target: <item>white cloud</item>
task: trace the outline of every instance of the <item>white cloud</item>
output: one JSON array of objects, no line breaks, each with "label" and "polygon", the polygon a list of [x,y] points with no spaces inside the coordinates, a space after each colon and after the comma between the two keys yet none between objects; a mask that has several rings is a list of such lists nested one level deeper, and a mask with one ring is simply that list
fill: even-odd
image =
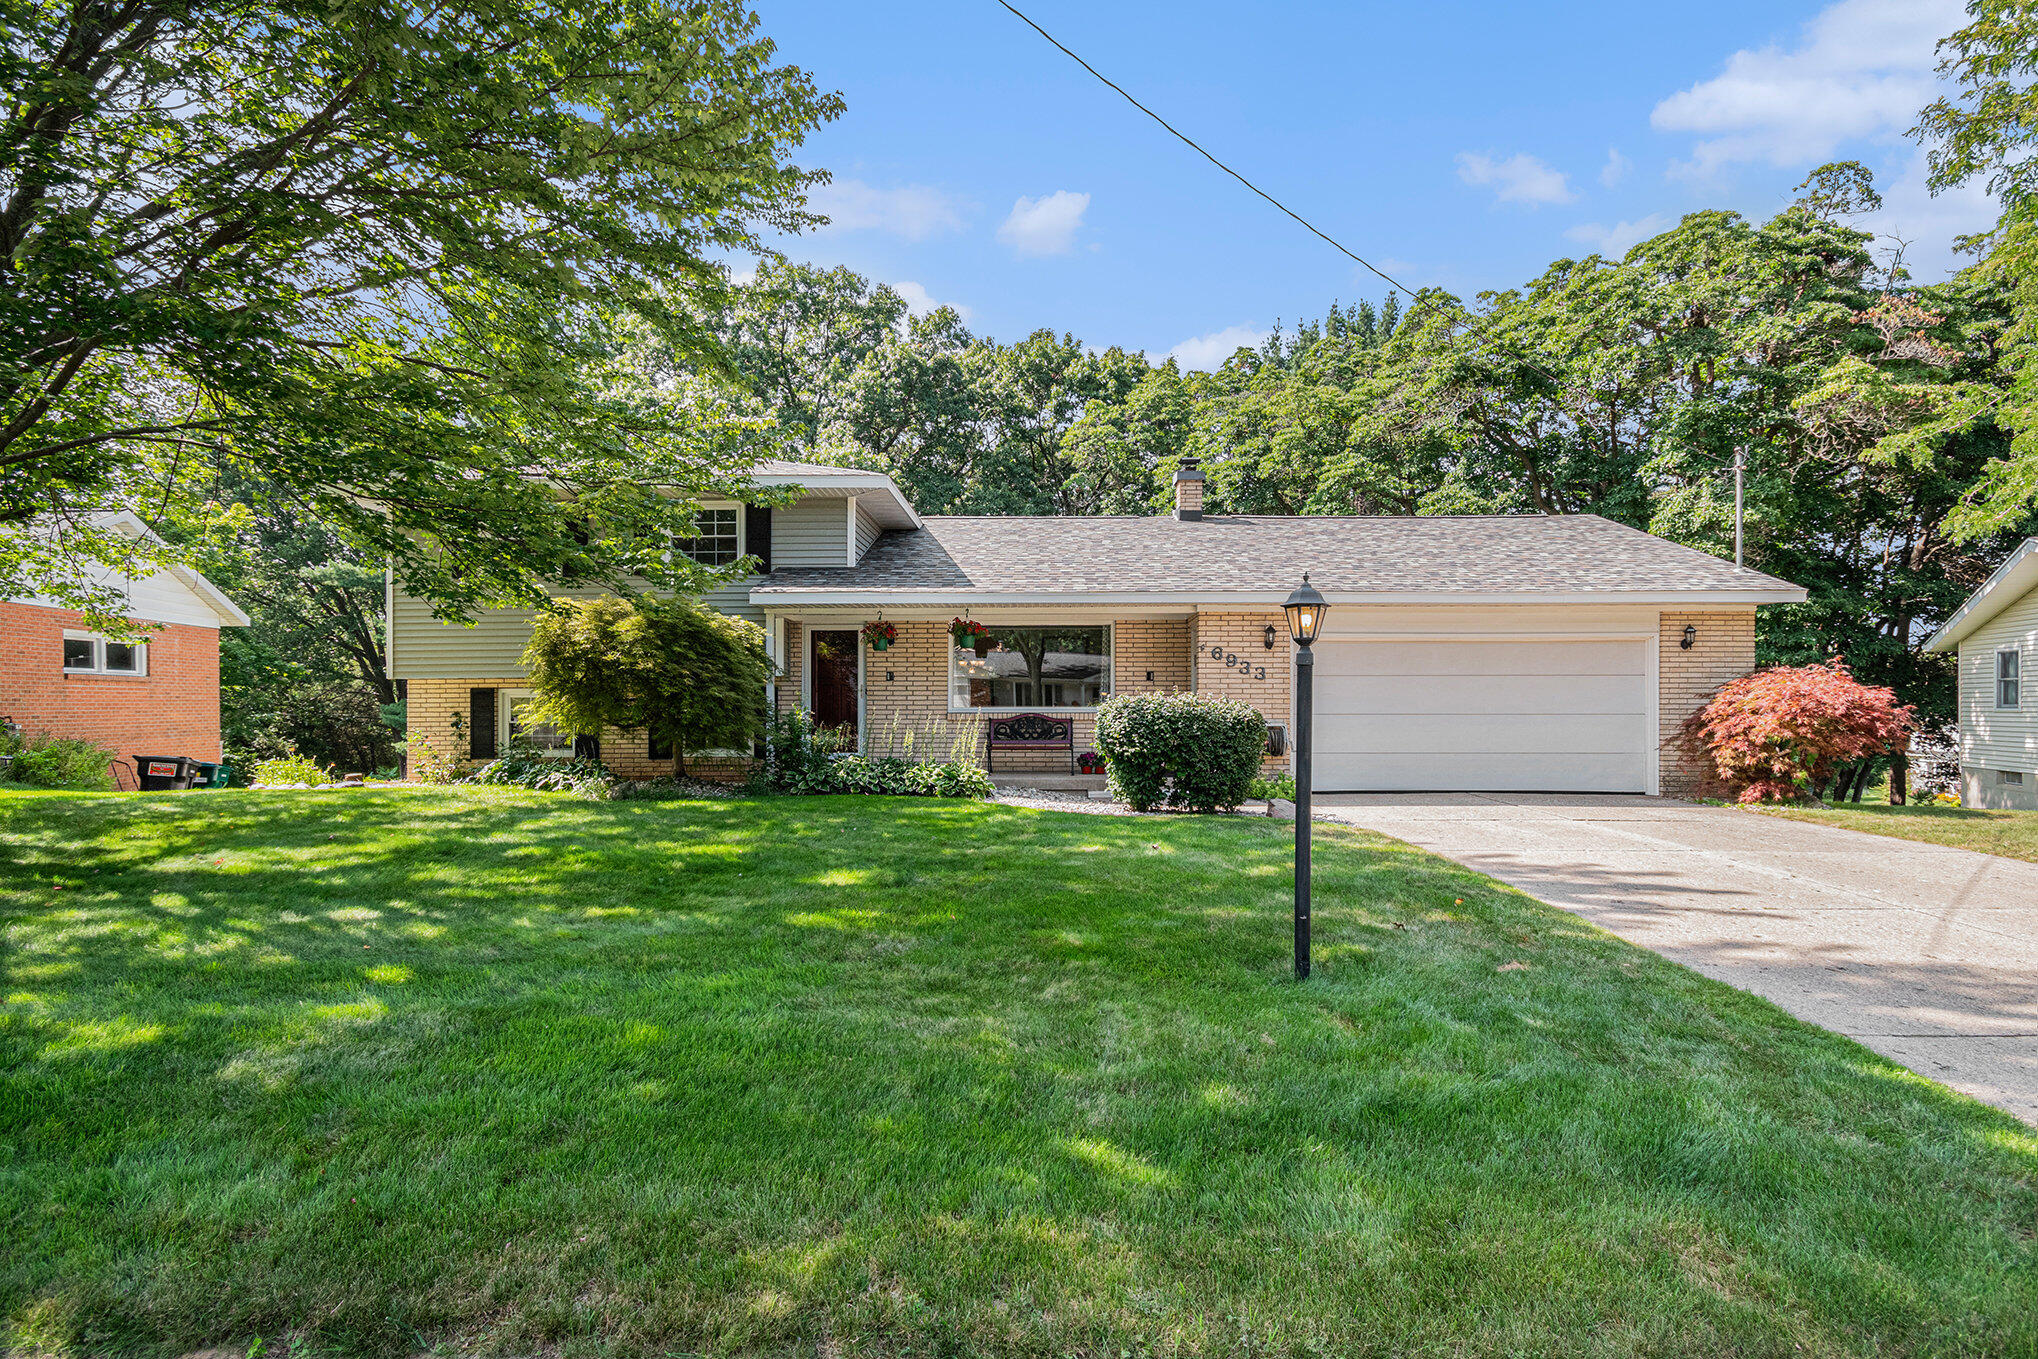
[{"label": "white cloud", "polygon": [[1622,258],[1636,243],[1669,229],[1673,224],[1669,218],[1659,213],[1652,213],[1635,220],[1621,220],[1610,226],[1595,222],[1581,223],[1566,230],[1566,238],[1588,245],[1598,253],[1614,259]]},{"label": "white cloud", "polygon": [[972,314],[971,309],[959,303],[943,303],[933,298],[924,286],[915,281],[901,281],[890,285],[906,303],[910,313],[916,316],[925,315],[944,305],[950,306],[964,322],[969,320]]},{"label": "white cloud", "polygon": [[[1914,278],[1921,283],[1935,282],[1972,261],[1972,257],[1954,253],[1954,238],[1986,230],[1995,223],[2001,207],[1979,182],[1971,182],[1932,196],[1927,185],[1928,162],[1925,151],[1916,149],[1894,178],[1877,186],[1884,197],[1882,209],[1850,220],[1849,225],[1906,242],[1904,259]],[[1895,243],[1888,240],[1879,240],[1878,249]]]},{"label": "white cloud", "polygon": [[1625,178],[1631,168],[1631,161],[1617,148],[1609,148],[1608,157],[1598,176],[1602,186],[1612,187]]},{"label": "white cloud", "polygon": [[1212,371],[1217,369],[1241,347],[1258,348],[1272,332],[1248,325],[1232,325],[1216,331],[1182,341],[1171,349],[1166,356],[1175,359],[1181,368],[1192,371]]},{"label": "white cloud", "polygon": [[831,219],[818,231],[878,230],[916,242],[944,232],[959,230],[964,225],[965,203],[941,190],[920,184],[881,189],[858,179],[841,179],[818,187],[809,194],[809,208]]},{"label": "white cloud", "polygon": [[1795,48],[1742,49],[1728,58],[1720,74],[1665,99],[1652,111],[1651,124],[1660,131],[1700,134],[1691,159],[1672,168],[1681,177],[1705,179],[1732,162],[1763,162],[1778,167],[1808,166],[1830,158],[1845,140],[1899,134],[1912,123],[1918,110],[1933,97],[1934,44],[1965,22],[1963,0],[1839,0],[1808,21]]},{"label": "white cloud", "polygon": [[1038,257],[1068,253],[1073,248],[1076,234],[1091,200],[1089,194],[1060,190],[1039,199],[1020,197],[997,232],[997,239],[1023,257]]},{"label": "white cloud", "polygon": [[1488,155],[1466,152],[1456,156],[1459,178],[1468,184],[1493,187],[1499,201],[1537,205],[1569,202],[1573,197],[1565,175],[1530,154],[1518,153],[1503,161],[1497,161]]}]

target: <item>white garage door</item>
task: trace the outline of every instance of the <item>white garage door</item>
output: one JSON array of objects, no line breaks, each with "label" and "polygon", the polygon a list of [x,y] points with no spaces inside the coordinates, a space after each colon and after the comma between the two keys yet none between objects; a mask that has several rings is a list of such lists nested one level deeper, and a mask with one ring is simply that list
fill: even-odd
[{"label": "white garage door", "polygon": [[1317,645],[1314,787],[1323,791],[1401,790],[1646,792],[1653,745],[1647,640],[1426,640],[1420,641],[1326,640]]}]

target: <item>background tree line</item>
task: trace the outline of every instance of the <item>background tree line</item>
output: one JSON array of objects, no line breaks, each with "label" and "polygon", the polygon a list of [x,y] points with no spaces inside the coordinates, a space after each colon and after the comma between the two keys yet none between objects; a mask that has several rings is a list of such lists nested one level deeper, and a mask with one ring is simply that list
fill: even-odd
[{"label": "background tree line", "polygon": [[[558,581],[704,587],[710,574],[651,550],[768,453],[884,468],[931,514],[1146,514],[1165,509],[1168,474],[1184,454],[1203,459],[1216,513],[1599,513],[1711,552],[1729,552],[1732,462],[1748,458],[1748,562],[1808,586],[1808,604],[1765,612],[1762,658],[1799,661],[1839,653],[1936,719],[1949,715],[1953,686],[1919,643],[2032,523],[2038,495],[2038,157],[2038,12],[2017,0],[1972,0],[1968,25],[1941,44],[1946,94],[1919,115],[1936,188],[1984,179],[2003,209],[1957,278],[1919,287],[1852,222],[1878,201],[1858,164],[1826,166],[1770,221],[1700,211],[1620,258],[1561,259],[1523,286],[1462,299],[1441,291],[1329,309],[1202,374],[1044,329],[1010,344],[972,334],[949,308],[914,316],[898,293],[851,273],[783,262],[766,241],[817,224],[805,193],[826,175],[791,163],[804,137],[843,107],[777,53],[737,0],[459,0],[423,11],[391,5],[220,8],[178,0],[23,8],[0,109],[0,591],[64,598],[118,629],[118,600],[88,584],[93,561],[189,560],[251,606],[257,626],[226,635],[227,723],[236,744],[328,742],[328,758],[359,765],[387,754],[368,720],[398,698],[380,672],[382,565],[449,619],[498,603],[539,603]],[[144,514],[166,541],[139,549],[90,532],[90,513],[116,504]],[[740,285],[719,260],[764,259]],[[351,734],[314,731],[342,711]]]},{"label": "background tree line", "polygon": [[1462,300],[1430,291],[1409,306],[1337,305],[1204,373],[1043,330],[1011,344],[971,334],[949,308],[912,316],[897,293],[846,270],[768,262],[713,323],[762,410],[775,418],[793,456],[887,470],[924,512],[940,514],[1152,514],[1168,509],[1171,472],[1185,454],[1203,460],[1213,514],[1442,514],[1597,513],[1725,557],[1732,554],[1732,463],[1747,457],[1746,561],[1808,587],[1808,604],[1765,611],[1762,660],[1797,662],[1844,654],[1866,681],[1890,684],[1931,719],[1951,717],[1949,666],[1920,645],[2021,536],[2038,528],[2028,504],[1998,505],[1991,491],[2012,451],[2008,422],[1986,412],[1953,428],[1931,429],[1951,407],[2013,383],[2004,337],[2015,319],[2010,288],[1983,268],[1921,287],[1847,220],[1877,205],[1868,173],[1850,162],[1821,169],[1787,210],[1760,224],[1725,211],[1698,212],[1624,256],[1558,260],[1524,287]]}]

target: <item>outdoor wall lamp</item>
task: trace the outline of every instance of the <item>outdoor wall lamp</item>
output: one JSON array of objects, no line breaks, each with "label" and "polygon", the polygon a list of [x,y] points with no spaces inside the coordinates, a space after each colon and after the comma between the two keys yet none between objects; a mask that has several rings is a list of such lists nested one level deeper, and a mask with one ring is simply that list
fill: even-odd
[{"label": "outdoor wall lamp", "polygon": [[1264,647],[1269,650],[1275,648],[1277,637],[1276,628],[1271,623],[1264,627]]},{"label": "outdoor wall lamp", "polygon": [[1697,635],[1697,631],[1694,625],[1688,624],[1682,630],[1680,645],[1680,650],[1690,650],[1694,645]]},{"label": "outdoor wall lamp", "polygon": [[1283,603],[1292,639],[1299,648],[1296,658],[1296,711],[1294,752],[1296,837],[1294,895],[1294,965],[1298,981],[1308,978],[1310,970],[1310,804],[1312,769],[1313,687],[1314,656],[1311,647],[1319,635],[1327,605],[1322,595],[1310,585],[1306,572],[1302,583]]}]

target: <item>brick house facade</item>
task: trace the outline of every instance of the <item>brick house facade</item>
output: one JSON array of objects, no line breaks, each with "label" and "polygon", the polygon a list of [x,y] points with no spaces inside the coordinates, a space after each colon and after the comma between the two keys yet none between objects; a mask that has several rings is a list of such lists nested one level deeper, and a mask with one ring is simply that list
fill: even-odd
[{"label": "brick house facade", "polygon": [[[248,618],[196,572],[161,572],[139,580],[114,582],[127,593],[132,620],[146,630],[147,641],[131,653],[120,651],[120,666],[108,666],[104,642],[77,612],[34,600],[0,601],[0,714],[32,739],[39,736],[89,740],[115,752],[111,771],[119,788],[135,788],[133,758],[142,755],[178,755],[213,761],[221,759],[220,676],[220,628],[244,625]],[[109,525],[135,535],[147,532],[133,516],[106,516]]]}]

